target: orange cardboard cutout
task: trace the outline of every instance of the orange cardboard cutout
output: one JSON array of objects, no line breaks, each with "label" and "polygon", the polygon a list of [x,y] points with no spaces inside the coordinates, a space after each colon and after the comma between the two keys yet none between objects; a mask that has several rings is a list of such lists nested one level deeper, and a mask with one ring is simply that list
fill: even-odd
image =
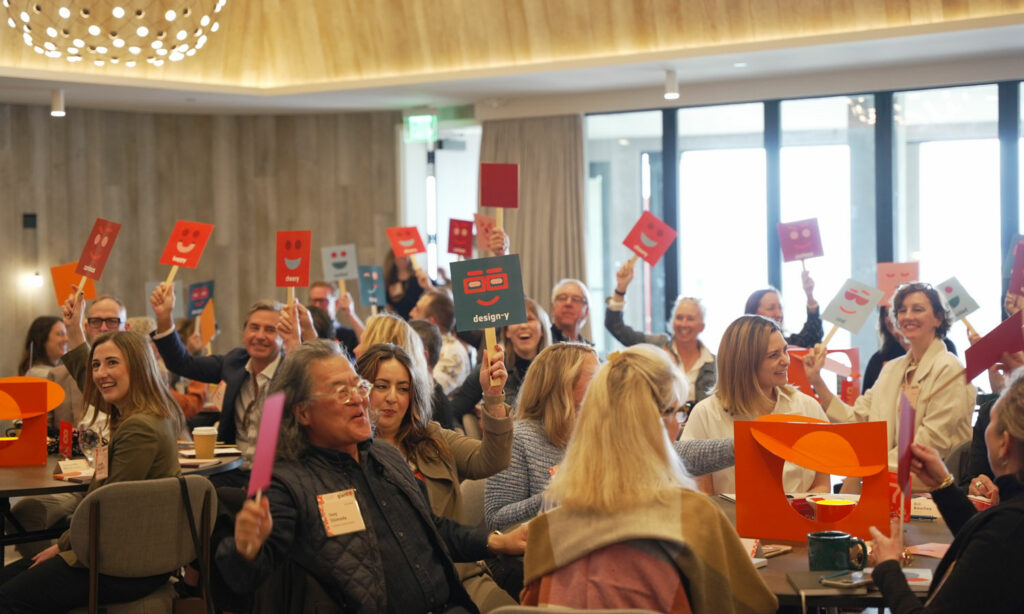
[{"label": "orange cardboard cutout", "polygon": [[[889,506],[886,423],[882,422],[831,424],[811,418],[786,415],[769,415],[755,421],[735,421],[736,493],[737,499],[736,516],[738,533],[743,537],[805,541],[809,532],[825,530],[840,530],[865,539],[870,537],[868,528],[873,525],[887,531]],[[861,499],[851,513],[833,522],[821,522],[808,519],[796,511],[786,497],[782,485],[782,473],[785,460],[819,472],[862,478]]]},{"label": "orange cardboard cutout", "polygon": [[[77,262],[73,262],[65,264],[51,267],[51,274],[58,306],[62,306],[67,298],[73,293],[72,286],[78,284],[81,280],[82,276],[76,273]],[[87,278],[83,289],[84,295],[84,300],[88,301],[96,298],[97,294],[94,280]]]},{"label": "orange cardboard cutout", "polygon": [[210,342],[215,335],[216,331],[216,326],[214,306],[214,299],[211,298],[206,304],[200,316],[200,328],[201,344],[204,348]]},{"label": "orange cardboard cutout", "polygon": [[46,413],[56,408],[64,399],[64,391],[57,383],[43,379],[31,377],[9,377],[0,379],[0,419],[7,420],[22,419],[21,435],[16,439],[0,439],[0,466],[18,466],[45,465],[47,458],[47,420]]}]

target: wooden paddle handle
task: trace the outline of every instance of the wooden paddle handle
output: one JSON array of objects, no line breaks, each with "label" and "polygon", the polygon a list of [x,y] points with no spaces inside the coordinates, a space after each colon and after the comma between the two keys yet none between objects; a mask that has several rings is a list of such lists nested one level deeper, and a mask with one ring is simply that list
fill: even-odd
[{"label": "wooden paddle handle", "polygon": [[[485,331],[485,348],[488,352],[493,350],[493,348],[497,345],[495,327],[488,327]],[[498,385],[499,381],[493,378],[490,378],[490,382],[492,386]],[[483,365],[483,368],[487,368],[489,373],[489,361]],[[486,361],[490,358],[486,356],[485,361]]]}]

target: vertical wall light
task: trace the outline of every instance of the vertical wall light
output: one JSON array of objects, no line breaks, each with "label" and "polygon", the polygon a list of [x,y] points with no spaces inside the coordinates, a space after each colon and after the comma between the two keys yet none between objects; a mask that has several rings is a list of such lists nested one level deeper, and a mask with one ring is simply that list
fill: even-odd
[{"label": "vertical wall light", "polygon": [[677,75],[676,70],[672,69],[673,70],[666,70],[665,86],[664,99],[669,100],[675,100],[679,98],[679,93]]},{"label": "vertical wall light", "polygon": [[50,113],[52,117],[64,117],[65,115],[64,93],[63,89],[54,89],[51,93],[51,111]]}]

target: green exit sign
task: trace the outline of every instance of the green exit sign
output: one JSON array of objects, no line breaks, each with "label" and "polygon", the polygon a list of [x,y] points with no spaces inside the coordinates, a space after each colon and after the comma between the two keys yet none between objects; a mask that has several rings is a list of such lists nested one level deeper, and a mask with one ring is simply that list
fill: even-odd
[{"label": "green exit sign", "polygon": [[410,115],[405,118],[405,130],[407,142],[433,142],[437,140],[437,116],[433,114],[425,114],[423,115]]}]

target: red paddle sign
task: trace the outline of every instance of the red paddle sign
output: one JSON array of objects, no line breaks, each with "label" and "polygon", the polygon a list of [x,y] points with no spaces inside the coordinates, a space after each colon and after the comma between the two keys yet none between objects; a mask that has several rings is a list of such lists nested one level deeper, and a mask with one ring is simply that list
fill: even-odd
[{"label": "red paddle sign", "polygon": [[164,265],[191,268],[196,268],[213,230],[214,225],[197,222],[178,220],[160,259],[160,264]]}]

